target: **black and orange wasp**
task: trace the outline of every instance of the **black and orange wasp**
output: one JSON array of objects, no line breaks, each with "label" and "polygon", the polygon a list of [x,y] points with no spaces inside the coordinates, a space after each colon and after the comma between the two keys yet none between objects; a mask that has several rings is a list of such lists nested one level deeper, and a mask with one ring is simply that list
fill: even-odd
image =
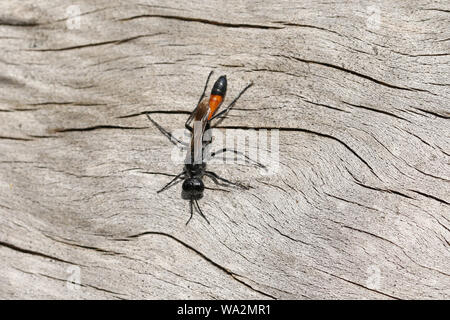
[{"label": "black and orange wasp", "polygon": [[[225,75],[220,76],[214,84],[211,91],[209,98],[205,97],[205,93],[207,89],[209,80],[213,73],[211,70],[207,78],[205,86],[196,107],[190,115],[185,123],[185,127],[191,134],[191,140],[189,145],[181,141],[175,137],[160,125],[147,114],[148,119],[156,126],[158,130],[170,140],[174,145],[188,148],[183,171],[175,177],[156,193],[160,193],[182,181],[182,198],[190,201],[190,217],[186,223],[186,225],[190,222],[195,208],[202,217],[209,223],[209,221],[203,213],[197,201],[202,198],[205,187],[203,177],[208,177],[216,184],[220,186],[231,187],[235,187],[243,189],[249,189],[249,187],[237,182],[233,182],[220,176],[213,172],[206,170],[206,161],[218,155],[227,152],[232,152],[236,156],[241,155],[251,164],[262,168],[266,167],[260,163],[251,159],[241,152],[233,149],[226,148],[210,153],[208,159],[205,158],[205,147],[212,142],[211,137],[204,134],[222,121],[245,91],[251,87],[253,83],[248,84],[237,96],[229,105],[220,112],[218,110],[225,98],[227,87],[227,79]],[[211,123],[216,120],[214,125]]]}]

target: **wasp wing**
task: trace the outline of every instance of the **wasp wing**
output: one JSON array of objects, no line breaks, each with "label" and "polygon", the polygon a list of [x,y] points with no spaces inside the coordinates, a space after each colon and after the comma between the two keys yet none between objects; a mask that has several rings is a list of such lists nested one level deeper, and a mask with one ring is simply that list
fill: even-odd
[{"label": "wasp wing", "polygon": [[193,164],[201,164],[203,160],[203,135],[207,124],[210,111],[208,100],[204,99],[194,111],[192,115],[193,121],[193,131],[191,139],[191,150],[190,154],[191,158],[189,160],[193,159]]}]

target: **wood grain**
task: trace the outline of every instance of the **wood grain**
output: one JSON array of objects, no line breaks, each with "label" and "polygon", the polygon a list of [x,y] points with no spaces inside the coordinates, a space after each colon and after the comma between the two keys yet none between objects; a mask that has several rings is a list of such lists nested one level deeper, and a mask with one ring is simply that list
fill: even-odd
[{"label": "wood grain", "polygon": [[[0,298],[45,299],[413,299],[450,298],[450,125],[450,7],[447,1],[344,1],[340,2],[278,1],[99,1],[80,0],[74,8],[71,1],[2,1],[0,5],[0,258]],[[252,166],[210,165],[210,169],[228,178],[252,185],[251,190],[207,191],[200,204],[211,225],[196,214],[188,226],[188,202],[180,198],[180,185],[161,195],[155,192],[183,169],[169,160],[173,145],[146,119],[147,114],[170,130],[182,128],[188,113],[194,108],[210,69],[228,76],[228,102],[249,82],[255,82],[218,130],[279,129],[280,168],[276,174],[264,176]],[[73,269],[80,271],[80,286],[71,285]]]}]

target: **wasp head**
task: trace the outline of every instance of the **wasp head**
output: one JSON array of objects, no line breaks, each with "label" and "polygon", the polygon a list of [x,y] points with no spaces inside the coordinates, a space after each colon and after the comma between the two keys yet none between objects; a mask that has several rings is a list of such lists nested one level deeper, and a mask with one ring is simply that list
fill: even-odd
[{"label": "wasp head", "polygon": [[194,177],[186,179],[183,183],[182,188],[182,198],[187,199],[192,199],[197,200],[202,198],[203,197],[204,185],[203,181],[199,178]]}]

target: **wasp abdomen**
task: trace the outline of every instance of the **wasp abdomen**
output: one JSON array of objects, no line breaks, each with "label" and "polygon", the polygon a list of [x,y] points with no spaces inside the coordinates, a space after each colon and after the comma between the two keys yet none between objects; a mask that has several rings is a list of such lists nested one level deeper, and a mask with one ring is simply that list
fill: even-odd
[{"label": "wasp abdomen", "polygon": [[227,81],[226,76],[220,76],[216,82],[215,83],[211,91],[211,93],[209,101],[210,113],[209,118],[208,120],[212,119],[211,118],[214,114],[221,104],[226,93],[227,87]]},{"label": "wasp abdomen", "polygon": [[227,80],[225,75],[221,76],[220,76],[213,86],[211,93],[211,95],[219,95],[223,97],[225,96],[227,88]]}]

